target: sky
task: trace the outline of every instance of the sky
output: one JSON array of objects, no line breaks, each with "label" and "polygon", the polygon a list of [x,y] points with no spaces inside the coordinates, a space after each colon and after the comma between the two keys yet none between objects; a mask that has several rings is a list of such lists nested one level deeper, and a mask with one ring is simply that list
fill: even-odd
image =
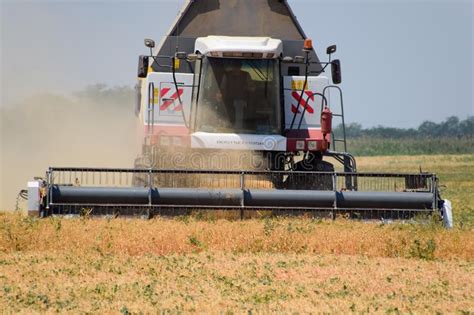
[{"label": "sky", "polygon": [[[288,0],[307,36],[312,38],[318,55],[324,60],[325,47],[337,43],[338,49],[335,58],[341,59],[346,121],[359,123],[366,127],[380,125],[398,127],[415,127],[425,120],[439,122],[454,114],[462,119],[474,115],[473,90],[473,0],[396,0],[391,1],[361,0]],[[166,33],[185,0],[153,1],[122,1],[104,0],[100,1],[40,0],[1,0],[1,106],[7,106],[32,94],[49,92],[67,94],[94,83],[105,83],[110,86],[135,84],[138,55],[147,53],[142,40],[149,37],[159,40]]]}]

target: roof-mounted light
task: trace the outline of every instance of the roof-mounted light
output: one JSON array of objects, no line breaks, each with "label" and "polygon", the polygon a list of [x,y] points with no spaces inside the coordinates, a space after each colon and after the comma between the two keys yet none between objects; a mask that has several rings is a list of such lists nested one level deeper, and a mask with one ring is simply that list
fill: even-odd
[{"label": "roof-mounted light", "polygon": [[146,47],[150,48],[154,48],[155,46],[155,41],[151,39],[144,39],[144,43]]},{"label": "roof-mounted light", "polygon": [[185,52],[176,52],[175,54],[175,58],[182,60],[186,59],[187,57],[187,53]]},{"label": "roof-mounted light", "polygon": [[305,39],[304,41],[304,45],[303,50],[307,50],[308,51],[313,50],[313,46],[312,41],[311,39]]},{"label": "roof-mounted light", "polygon": [[[227,58],[246,58],[250,59],[255,58],[263,58],[263,53],[255,52],[222,52],[222,57]],[[210,52],[211,56],[215,56],[214,53],[217,54],[216,56],[218,56],[219,53],[214,52]]]},{"label": "roof-mounted light", "polygon": [[296,56],[294,57],[294,61],[295,63],[299,63],[301,64],[305,62],[305,58],[302,56]]}]

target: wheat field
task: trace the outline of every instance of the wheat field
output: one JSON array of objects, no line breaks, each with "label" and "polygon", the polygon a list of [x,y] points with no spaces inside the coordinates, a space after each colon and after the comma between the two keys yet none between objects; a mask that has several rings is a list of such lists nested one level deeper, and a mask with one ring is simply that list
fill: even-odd
[{"label": "wheat field", "polygon": [[445,230],[437,220],[389,224],[360,222],[341,219],[334,221],[303,217],[250,219],[241,221],[210,218],[184,217],[174,219],[156,218],[148,221],[138,219],[48,218],[42,220],[26,217],[20,213],[1,213],[0,218],[0,308],[3,313],[180,313],[269,313],[470,313],[474,312],[474,155],[458,155],[453,156],[375,157],[357,159],[360,171],[396,171],[417,172],[421,164],[423,170],[437,172],[443,187],[442,196],[453,201],[455,226],[454,230]]}]

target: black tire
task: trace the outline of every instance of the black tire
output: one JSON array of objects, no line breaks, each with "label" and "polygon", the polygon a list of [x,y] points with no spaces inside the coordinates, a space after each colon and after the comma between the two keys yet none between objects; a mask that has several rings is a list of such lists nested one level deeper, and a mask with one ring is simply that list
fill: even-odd
[{"label": "black tire", "polygon": [[285,183],[286,189],[305,190],[333,190],[333,182],[332,175],[334,172],[334,167],[331,163],[321,160],[315,160],[314,162],[310,163],[303,161],[296,163],[295,171],[300,172],[327,172],[327,174],[313,174],[301,173],[293,174],[289,175]]}]

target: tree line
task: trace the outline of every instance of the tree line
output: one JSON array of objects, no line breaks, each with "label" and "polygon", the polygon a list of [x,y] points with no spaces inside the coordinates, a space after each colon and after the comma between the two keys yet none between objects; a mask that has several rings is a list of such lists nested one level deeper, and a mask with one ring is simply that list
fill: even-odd
[{"label": "tree line", "polygon": [[[457,116],[452,116],[439,123],[437,123],[430,121],[425,121],[418,126],[418,128],[400,128],[379,126],[368,128],[364,128],[360,123],[354,123],[346,124],[346,135],[348,139],[361,138],[396,139],[419,138],[456,138],[458,139],[465,138],[469,139],[474,137],[474,116],[470,116],[462,121]],[[338,135],[342,135],[342,125],[338,125],[333,131]]]}]

